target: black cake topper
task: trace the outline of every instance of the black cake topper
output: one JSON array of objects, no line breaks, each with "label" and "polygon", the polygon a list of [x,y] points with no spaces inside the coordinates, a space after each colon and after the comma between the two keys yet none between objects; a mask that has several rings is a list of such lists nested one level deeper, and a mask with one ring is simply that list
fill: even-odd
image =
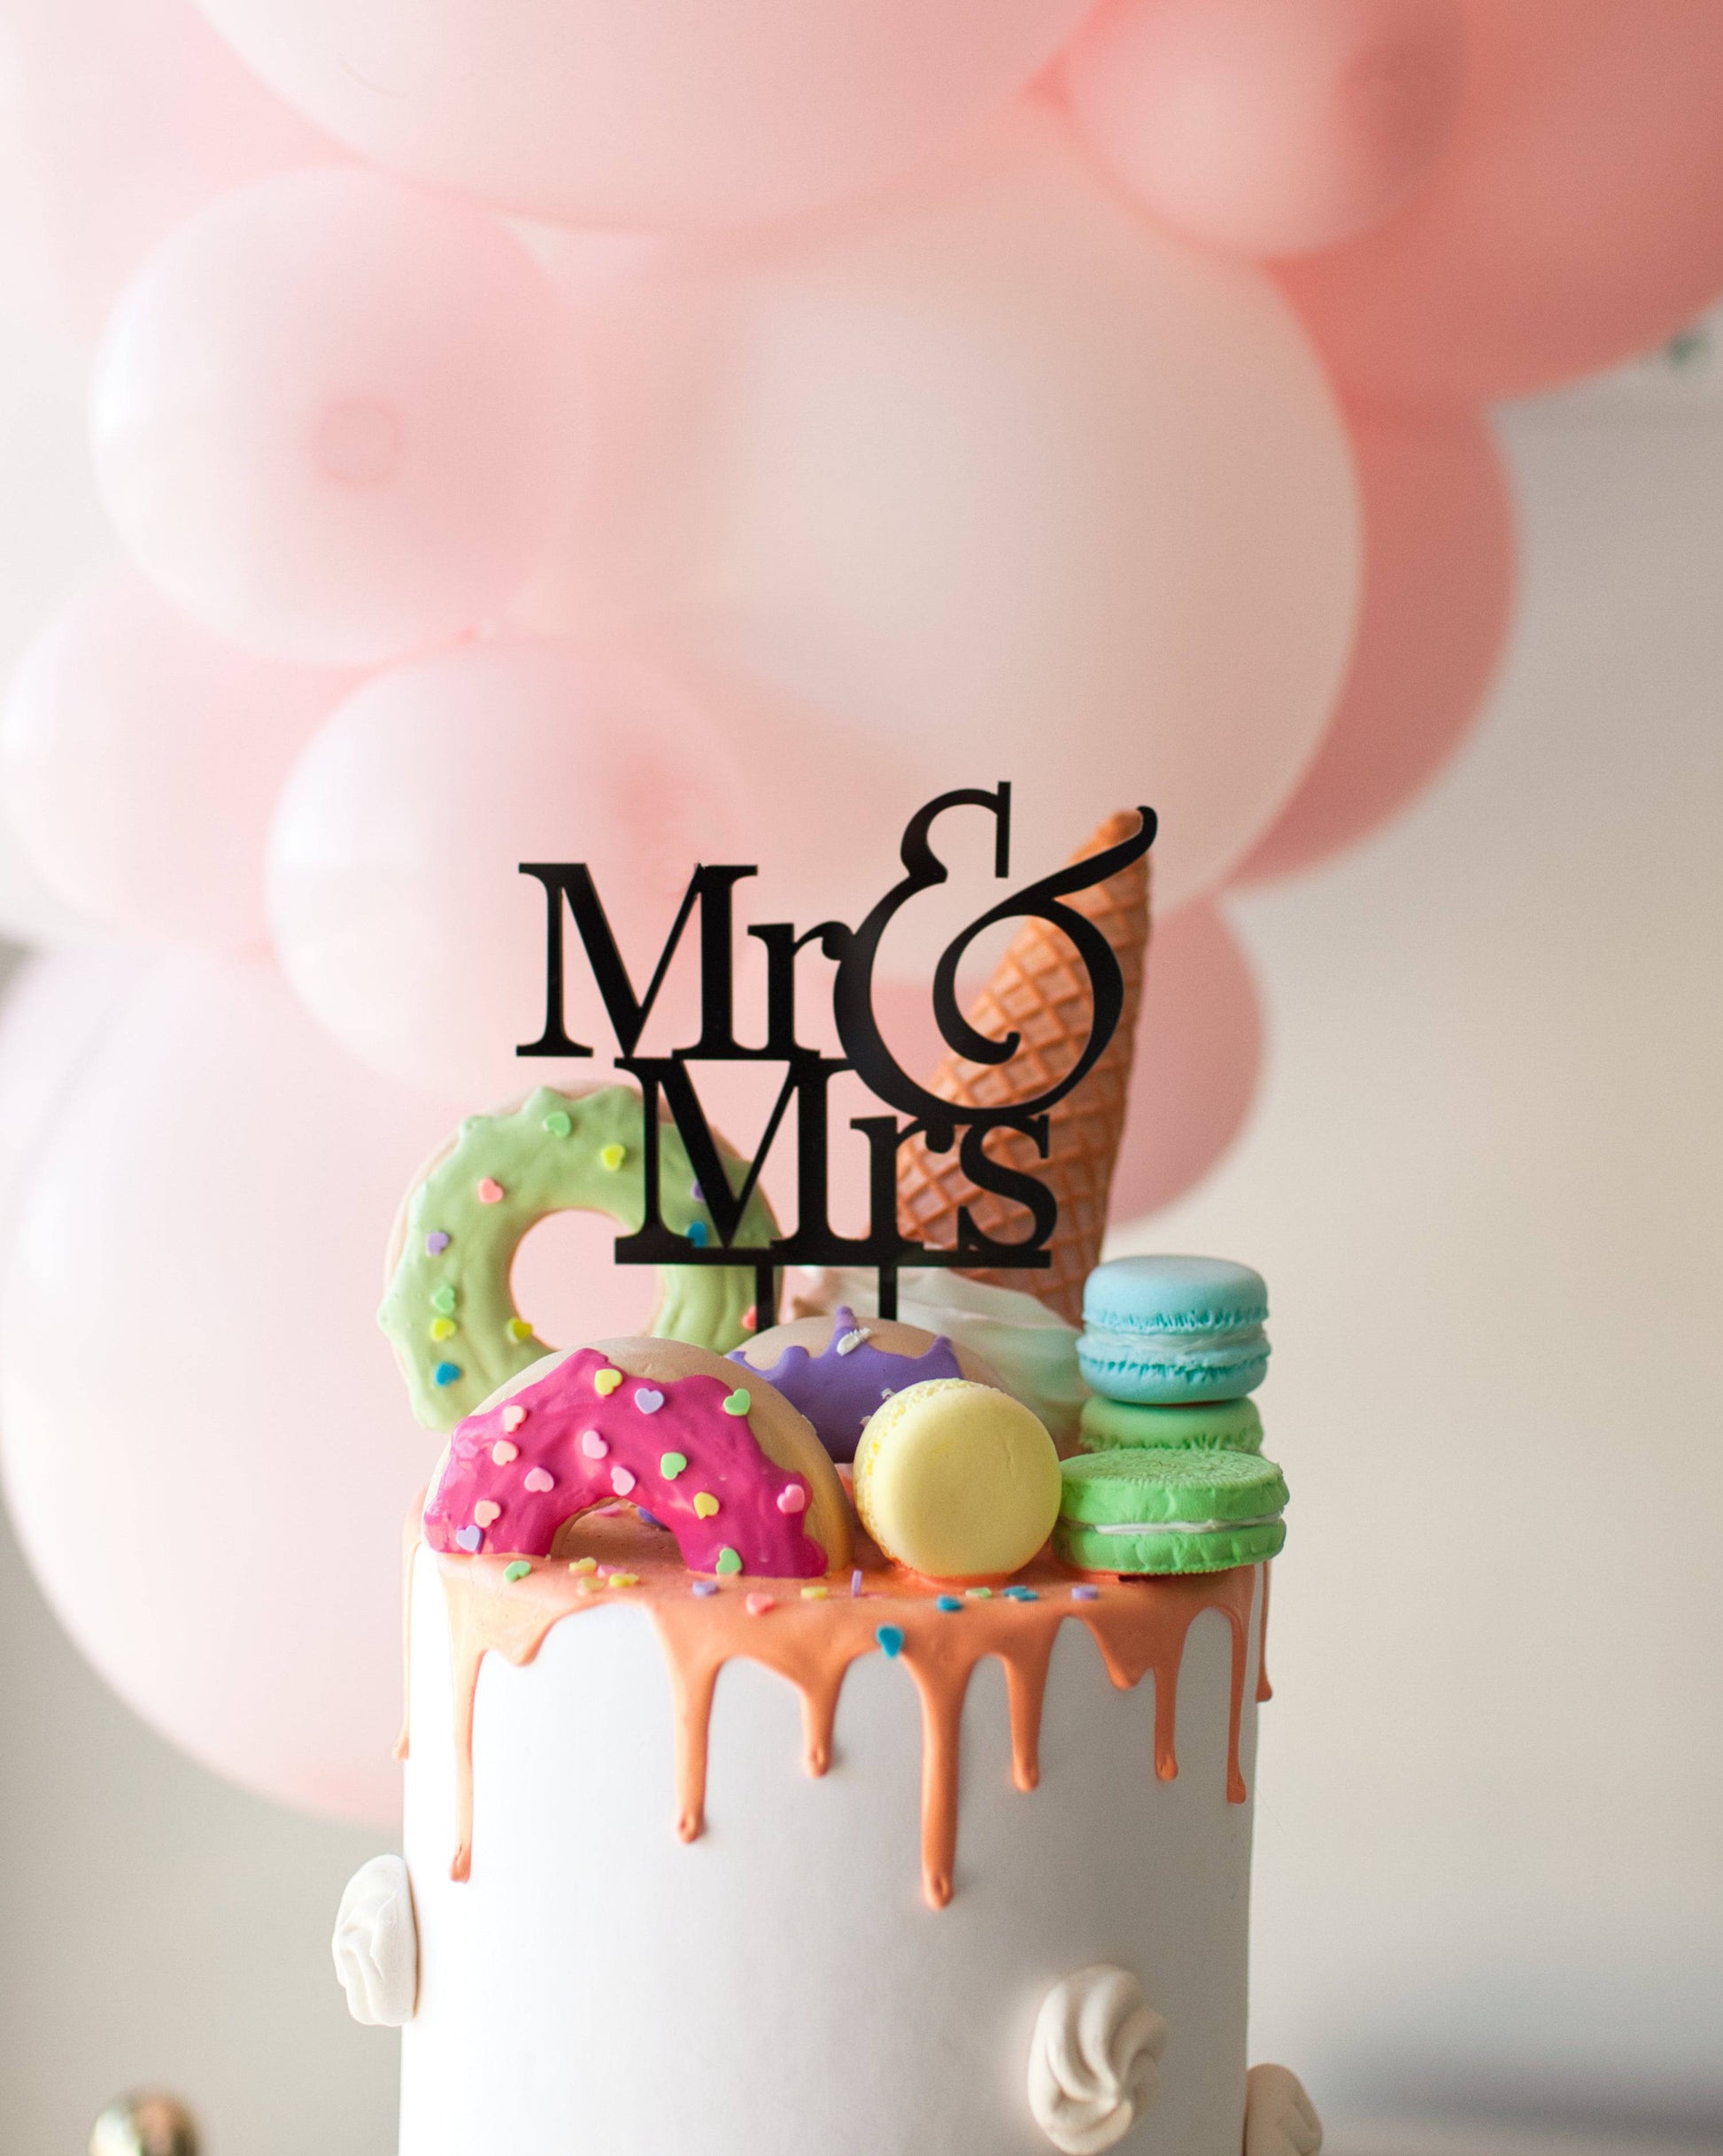
[{"label": "black cake topper", "polygon": [[[734,1038],[734,886],[759,872],[754,866],[697,865],[645,994],[637,993],[586,863],[520,863],[546,892],[546,1003],[544,1032],[515,1052],[524,1057],[591,1057],[594,1048],[571,1039],[564,1024],[565,910],[576,928],[620,1052],[614,1061],[640,1084],[646,1132],[658,1130],[661,1106],[676,1122],[715,1232],[716,1243],[698,1243],[668,1229],[661,1217],[658,1144],[644,1148],[645,1211],[641,1229],[615,1241],[618,1263],[754,1266],[758,1327],[776,1322],[777,1269],[788,1264],[875,1268],[881,1317],[895,1317],[900,1265],[1045,1270],[1058,1202],[1039,1178],[996,1162],[983,1148],[993,1129],[1022,1132],[1047,1156],[1049,1109],[1079,1086],[1108,1046],[1123,1014],[1124,982],[1116,955],[1100,927],[1062,900],[1106,881],[1147,853],[1156,832],[1155,811],[1142,807],[1136,834],[1015,892],[979,916],[948,943],[934,971],[932,1008],[942,1039],[962,1058],[1002,1065],[1018,1050],[1018,1033],[996,1039],[975,1031],[957,1008],[956,975],[965,952],[986,929],[1016,917],[1042,918],[1069,938],[1088,978],[1093,1016],[1083,1054],[1062,1078],[1032,1099],[989,1107],[945,1101],[903,1071],[884,1040],[873,1008],[873,975],[882,937],[902,906],[949,877],[931,838],[937,820],[950,809],[977,808],[995,817],[994,876],[1009,875],[1011,786],[1004,782],[992,792],[961,788],[936,797],[910,819],[899,848],[904,874],[856,928],[829,920],[799,933],[789,922],[749,926],[767,953],[767,1039],[753,1047]],[[962,1171],[977,1187],[1020,1204],[1030,1216],[1028,1233],[1011,1242],[985,1234],[962,1209],[955,1245],[929,1248],[902,1236],[897,1218],[897,1153],[916,1134],[937,1154],[958,1148]],[[738,1187],[732,1185],[694,1086],[691,1066],[712,1060],[781,1062],[785,1075],[759,1145]],[[869,1146],[869,1223],[865,1236],[841,1236],[829,1222],[829,1089],[833,1078],[851,1070],[890,1113],[850,1118]],[[699,913],[700,1032],[693,1044],[660,1055],[640,1055],[638,1044],[688,923]],[[735,1240],[791,1103],[797,1111],[797,1217],[794,1231],[760,1247]],[[834,964],[831,1003],[843,1055],[831,1058],[798,1040],[796,959],[811,944]]]}]

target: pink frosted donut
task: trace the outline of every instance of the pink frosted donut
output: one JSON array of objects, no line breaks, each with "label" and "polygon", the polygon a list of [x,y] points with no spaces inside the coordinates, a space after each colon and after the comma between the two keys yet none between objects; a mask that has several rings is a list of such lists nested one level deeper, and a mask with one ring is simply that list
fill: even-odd
[{"label": "pink frosted donut", "polygon": [[562,1525],[588,1509],[622,1498],[643,1507],[674,1534],[684,1562],[696,1573],[810,1579],[851,1564],[850,1512],[839,1480],[810,1423],[764,1379],[699,1347],[653,1338],[606,1342],[542,1359],[460,1424],[441,1464],[423,1514],[426,1542],[438,1551],[546,1557]]}]

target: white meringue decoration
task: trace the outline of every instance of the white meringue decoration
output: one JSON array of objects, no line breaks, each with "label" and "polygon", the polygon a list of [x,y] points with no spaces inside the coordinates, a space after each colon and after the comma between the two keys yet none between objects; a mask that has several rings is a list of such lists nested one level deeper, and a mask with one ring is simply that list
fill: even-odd
[{"label": "white meringue decoration", "polygon": [[1126,1969],[1097,1964],[1065,1976],[1047,1992],[1039,2009],[1030,2049],[1027,2092],[1032,2115],[1049,2140],[1067,2156],[1093,2156],[1119,2141],[1150,2108],[1158,2091],[1158,2061],[1167,2042],[1167,2023],[1147,2005],[1139,1978]]},{"label": "white meringue decoration", "polygon": [[353,1875],[343,1894],[332,1940],[333,1960],[354,2021],[368,2026],[402,2027],[413,2018],[419,1974],[417,1930],[407,1866],[401,1857],[390,1854],[372,1858]]},{"label": "white meringue decoration", "polygon": [[1320,2120],[1298,2079],[1287,2067],[1264,2063],[1250,2069],[1247,2078],[1247,2097],[1242,2156],[1319,2156],[1324,2134]]}]

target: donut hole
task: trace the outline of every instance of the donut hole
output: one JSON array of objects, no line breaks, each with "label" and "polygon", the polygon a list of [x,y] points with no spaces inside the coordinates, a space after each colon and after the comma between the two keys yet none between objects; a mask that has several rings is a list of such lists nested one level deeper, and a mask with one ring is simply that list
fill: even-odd
[{"label": "donut hole", "polygon": [[552,1214],[532,1226],[518,1246],[510,1271],[510,1289],[516,1308],[546,1345],[560,1348],[645,1334],[659,1297],[658,1273],[653,1265],[617,1265],[613,1256],[618,1225],[607,1217],[583,1210]]}]

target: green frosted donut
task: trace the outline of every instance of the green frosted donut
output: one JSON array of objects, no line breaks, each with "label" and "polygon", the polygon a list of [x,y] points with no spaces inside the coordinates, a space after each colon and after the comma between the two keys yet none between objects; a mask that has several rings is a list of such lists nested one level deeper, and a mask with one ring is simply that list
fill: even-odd
[{"label": "green frosted donut", "polygon": [[[379,1323],[400,1357],[416,1417],[429,1428],[448,1432],[501,1385],[550,1350],[514,1308],[510,1271],[519,1242],[539,1220],[561,1210],[597,1211],[635,1233],[644,1218],[643,1110],[640,1096],[627,1086],[613,1085],[581,1094],[539,1087],[519,1107],[495,1116],[470,1117],[410,1194],[398,1224]],[[661,1266],[661,1299],[651,1326],[653,1334],[725,1352],[746,1337],[756,1279],[750,1267]],[[667,1227],[684,1235],[699,1221],[715,1242],[709,1213],[695,1197],[690,1158],[673,1122],[659,1125],[661,1214]],[[757,1189],[744,1217],[738,1246],[763,1247],[777,1232],[770,1209]]]}]

